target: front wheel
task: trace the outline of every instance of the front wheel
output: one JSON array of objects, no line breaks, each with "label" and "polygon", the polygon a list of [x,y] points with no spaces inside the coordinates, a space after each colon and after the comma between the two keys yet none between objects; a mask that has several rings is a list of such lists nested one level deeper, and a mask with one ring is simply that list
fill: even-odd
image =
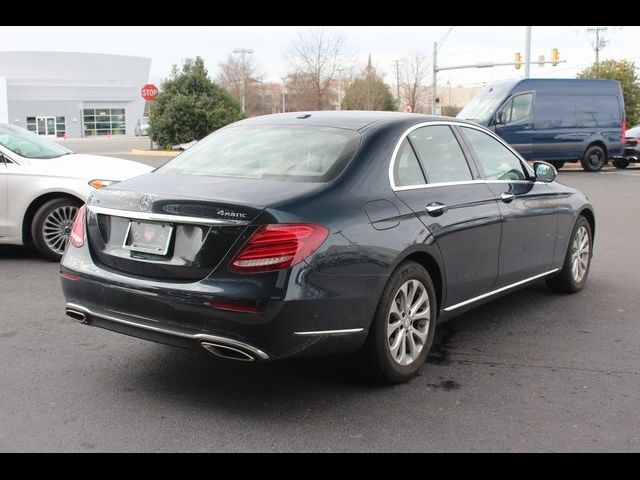
[{"label": "front wheel", "polygon": [[32,238],[37,249],[47,258],[54,261],[60,261],[68,243],[74,219],[78,209],[82,205],[79,200],[71,198],[57,198],[47,202],[38,209],[33,219],[31,230]]},{"label": "front wheel", "polygon": [[575,293],[581,290],[586,283],[590,267],[592,252],[592,232],[591,227],[587,219],[583,216],[579,216],[573,229],[571,239],[565,257],[562,269],[557,275],[547,280],[547,284],[554,290],[563,293]]},{"label": "front wheel", "polygon": [[374,374],[386,382],[395,383],[403,382],[413,377],[427,358],[434,337],[437,309],[435,291],[432,281],[427,271],[419,264],[411,260],[400,265],[392,275],[385,288],[378,306],[365,347]]},{"label": "front wheel", "polygon": [[606,162],[606,152],[601,146],[597,145],[592,145],[587,148],[581,161],[582,166],[585,171],[593,172],[600,171]]}]

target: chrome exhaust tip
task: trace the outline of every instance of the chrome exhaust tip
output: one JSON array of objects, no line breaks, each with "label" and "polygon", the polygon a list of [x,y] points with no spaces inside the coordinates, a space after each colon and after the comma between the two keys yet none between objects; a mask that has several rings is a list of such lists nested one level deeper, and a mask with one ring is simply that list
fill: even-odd
[{"label": "chrome exhaust tip", "polygon": [[201,342],[202,347],[209,352],[219,357],[232,360],[250,362],[255,361],[255,357],[251,354],[242,350],[226,345],[208,342]]},{"label": "chrome exhaust tip", "polygon": [[83,312],[69,308],[68,307],[65,311],[66,315],[68,316],[74,320],[80,323],[86,323],[86,316]]}]

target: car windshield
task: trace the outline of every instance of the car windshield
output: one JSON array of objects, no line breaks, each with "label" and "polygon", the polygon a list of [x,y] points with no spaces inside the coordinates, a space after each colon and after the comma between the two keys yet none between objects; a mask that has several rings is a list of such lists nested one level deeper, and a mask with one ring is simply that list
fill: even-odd
[{"label": "car windshield", "polygon": [[0,145],[8,149],[12,152],[23,157],[33,159],[50,159],[73,153],[69,150],[61,146],[54,142],[22,128],[9,125],[0,125]]},{"label": "car windshield", "polygon": [[458,113],[457,118],[476,121],[485,124],[490,120],[492,115],[502,103],[512,88],[514,84],[513,82],[505,82],[486,86],[476,94],[466,106]]},{"label": "car windshield", "polygon": [[147,117],[142,117],[140,120],[140,124],[143,125],[148,125],[149,123],[149,118]]},{"label": "car windshield", "polygon": [[360,141],[360,135],[356,132],[339,128],[284,125],[262,125],[226,127],[208,136],[162,167],[156,172],[243,178],[309,182],[326,182],[337,176],[353,155]]}]

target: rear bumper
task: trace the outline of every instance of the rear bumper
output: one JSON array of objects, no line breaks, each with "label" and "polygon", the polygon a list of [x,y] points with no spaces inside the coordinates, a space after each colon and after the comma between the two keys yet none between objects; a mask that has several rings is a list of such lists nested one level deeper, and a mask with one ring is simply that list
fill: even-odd
[{"label": "rear bumper", "polygon": [[244,353],[248,360],[269,360],[269,355],[254,346],[228,338],[192,332],[171,327],[165,327],[151,324],[140,319],[128,319],[120,315],[110,315],[95,312],[83,306],[72,303],[67,303],[65,309],[67,315],[80,323],[98,327],[143,339],[175,346],[189,348],[200,346],[219,345],[228,347]]},{"label": "rear bumper", "polygon": [[[342,275],[318,273],[303,262],[290,271],[273,276],[264,275],[246,276],[232,282],[230,278],[208,278],[203,281],[190,283],[169,283],[125,276],[98,266],[93,262],[86,247],[78,249],[69,248],[63,260],[61,282],[68,309],[84,314],[82,323],[157,342],[183,347],[201,349],[203,342],[216,343],[250,353],[256,361],[294,356],[344,353],[357,350],[365,341],[386,277],[374,275]],[[212,307],[212,302],[258,305],[257,312],[228,311]]]}]

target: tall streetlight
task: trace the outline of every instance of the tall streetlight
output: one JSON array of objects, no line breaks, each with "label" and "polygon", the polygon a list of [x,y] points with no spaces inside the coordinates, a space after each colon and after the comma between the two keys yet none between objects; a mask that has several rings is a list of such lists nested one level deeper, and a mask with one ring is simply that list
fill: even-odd
[{"label": "tall streetlight", "polygon": [[242,112],[245,113],[246,111],[245,85],[246,75],[246,55],[255,53],[253,49],[248,49],[243,48],[239,49],[232,50],[234,54],[240,54],[242,59],[242,75],[241,84],[242,106]]}]

